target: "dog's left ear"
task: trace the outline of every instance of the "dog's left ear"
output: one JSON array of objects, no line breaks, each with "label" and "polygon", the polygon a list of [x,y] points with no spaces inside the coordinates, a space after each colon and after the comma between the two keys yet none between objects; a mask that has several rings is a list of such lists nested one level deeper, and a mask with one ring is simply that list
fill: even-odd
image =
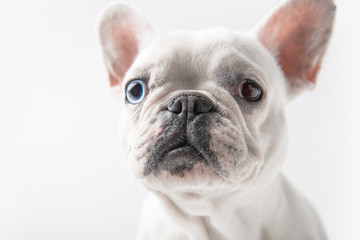
[{"label": "dog's left ear", "polygon": [[130,67],[138,54],[152,35],[152,30],[150,26],[136,10],[125,4],[121,3],[115,3],[106,8],[101,15],[99,25],[99,35],[105,64],[109,74],[109,78],[110,86],[113,87],[120,84],[126,72]]},{"label": "dog's left ear", "polygon": [[279,6],[260,26],[258,30],[258,36],[263,45],[275,56],[287,79],[289,84],[289,97],[291,98],[299,93],[304,89],[314,86],[318,72],[320,68],[322,59],[329,41],[332,31],[336,8],[332,0],[288,0]]}]

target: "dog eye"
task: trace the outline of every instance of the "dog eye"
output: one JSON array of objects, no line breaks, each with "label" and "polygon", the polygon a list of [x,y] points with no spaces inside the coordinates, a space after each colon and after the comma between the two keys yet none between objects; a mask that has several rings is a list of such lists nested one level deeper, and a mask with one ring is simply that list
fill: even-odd
[{"label": "dog eye", "polygon": [[146,94],[147,84],[142,80],[137,79],[139,80],[134,80],[128,83],[127,87],[126,88],[126,97],[127,101],[131,104],[138,104],[144,100]]},{"label": "dog eye", "polygon": [[257,84],[250,80],[243,80],[240,84],[237,90],[237,94],[242,98],[248,101],[259,101],[262,95],[262,91],[260,87]]}]

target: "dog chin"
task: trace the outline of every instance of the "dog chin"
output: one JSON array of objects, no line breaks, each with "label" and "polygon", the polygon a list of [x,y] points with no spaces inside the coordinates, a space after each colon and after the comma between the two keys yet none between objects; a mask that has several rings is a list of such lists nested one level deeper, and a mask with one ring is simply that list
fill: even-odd
[{"label": "dog chin", "polygon": [[[170,171],[164,170],[157,171],[157,172],[145,177],[142,179],[145,185],[149,188],[156,191],[163,191],[168,192],[186,190],[203,190],[208,190],[214,188],[222,187],[230,184],[231,182],[226,178],[220,175],[211,167],[207,164],[203,162],[199,162],[192,166],[191,170],[185,171],[180,174],[172,174]],[[183,161],[178,159],[175,161]]]},{"label": "dog chin", "polygon": [[[252,168],[235,169],[226,169],[228,174],[225,175],[224,172],[220,172],[215,168],[210,165],[192,149],[182,149],[184,150],[174,151],[168,154],[164,159],[162,163],[157,170],[148,175],[143,174],[144,172],[144,167],[137,167],[137,177],[141,179],[145,186],[151,190],[163,192],[184,191],[213,191],[217,189],[231,188],[232,185],[237,189],[250,187],[255,183],[260,171],[261,167],[254,164]],[[181,151],[184,154],[180,154]]]}]

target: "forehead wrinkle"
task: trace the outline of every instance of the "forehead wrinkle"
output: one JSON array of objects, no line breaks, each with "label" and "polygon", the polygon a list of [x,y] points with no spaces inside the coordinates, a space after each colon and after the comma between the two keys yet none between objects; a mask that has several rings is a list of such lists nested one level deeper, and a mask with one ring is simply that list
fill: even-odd
[{"label": "forehead wrinkle", "polygon": [[128,81],[136,79],[140,79],[146,81],[149,87],[149,89],[154,89],[163,85],[158,82],[160,81],[154,81],[154,78],[161,79],[162,79],[162,75],[164,74],[164,67],[162,61],[161,62],[157,64],[153,62],[142,65],[134,65],[127,74],[125,78]]},{"label": "forehead wrinkle", "polygon": [[259,66],[248,58],[243,54],[239,50],[232,46],[224,53],[219,56],[220,60],[218,60],[218,64],[211,69],[209,69],[215,71],[215,75],[221,80],[233,81],[244,78],[250,78],[254,80],[265,86],[266,84],[265,79],[265,75]]},{"label": "forehead wrinkle", "polygon": [[[143,67],[138,67],[133,73],[138,75],[147,77],[150,89],[154,89],[165,85],[169,83],[174,84],[181,82],[183,82],[189,86],[193,86],[194,79],[199,79],[209,77],[209,74],[215,74],[208,71],[212,69],[211,64],[215,63],[217,65],[224,65],[228,64],[225,58],[219,63],[217,55],[225,51],[228,52],[239,52],[243,45],[236,34],[230,34],[225,38],[221,37],[216,41],[202,41],[204,36],[196,34],[188,36],[179,35],[171,35],[165,38],[168,41],[172,39],[171,44],[167,44],[159,51],[154,52],[152,51],[147,53],[145,59],[150,59],[151,63],[149,63]],[[162,43],[165,39],[162,39],[154,45],[156,46]],[[169,79],[177,78],[173,80]]]},{"label": "forehead wrinkle", "polygon": [[201,78],[205,68],[204,60],[202,58],[202,54],[198,54],[194,51],[189,48],[182,48],[180,49],[173,49],[171,54],[167,56],[158,64],[154,67],[153,72],[155,72],[154,79],[152,77],[151,81],[157,86],[162,86],[168,84],[180,86],[187,88],[195,87],[193,83],[198,82]]},{"label": "forehead wrinkle", "polygon": [[150,77],[151,71],[152,67],[153,68],[152,64],[150,64],[140,67],[131,67],[125,76],[125,80],[129,81],[130,80],[140,79],[146,81],[148,81]]}]

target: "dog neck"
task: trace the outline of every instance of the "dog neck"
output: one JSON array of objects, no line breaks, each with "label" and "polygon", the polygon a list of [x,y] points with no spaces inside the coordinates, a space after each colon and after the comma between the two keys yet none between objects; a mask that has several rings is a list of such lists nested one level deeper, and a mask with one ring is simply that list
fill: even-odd
[{"label": "dog neck", "polygon": [[[284,208],[289,208],[289,204],[281,204],[288,201],[284,193],[292,191],[283,175],[279,174],[268,186],[260,191],[245,194],[239,191],[226,194],[219,194],[215,197],[211,195],[190,193],[183,193],[173,194],[170,196],[159,193],[157,194],[163,202],[170,217],[178,224],[184,227],[187,231],[205,229],[203,233],[191,233],[196,236],[213,236],[217,237],[213,239],[235,239],[239,236],[246,236],[250,239],[261,239],[266,236],[274,220],[279,221],[286,221],[286,216],[281,216]],[[201,225],[196,228],[191,226]],[[292,212],[287,210],[284,212]],[[196,239],[203,239],[201,237]]]}]

